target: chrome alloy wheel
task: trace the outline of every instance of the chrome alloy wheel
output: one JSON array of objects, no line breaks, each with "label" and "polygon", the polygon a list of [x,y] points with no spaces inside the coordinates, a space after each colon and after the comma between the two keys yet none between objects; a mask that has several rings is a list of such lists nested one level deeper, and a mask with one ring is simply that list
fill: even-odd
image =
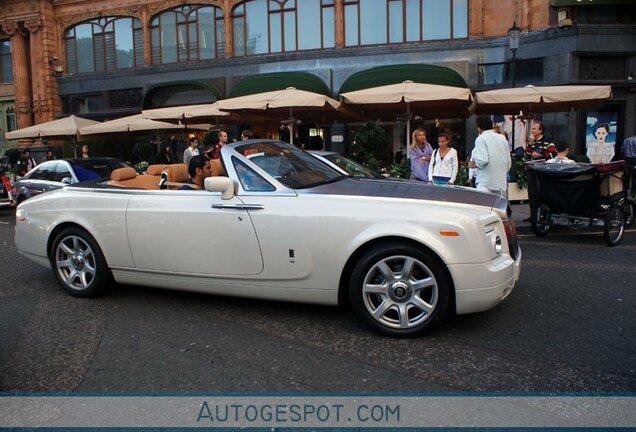
[{"label": "chrome alloy wheel", "polygon": [[365,276],[362,291],[364,303],[370,315],[382,325],[397,329],[408,329],[419,325],[430,317],[435,309],[439,295],[438,283],[432,271],[420,261],[412,257],[399,255],[384,258],[373,265]]},{"label": "chrome alloy wheel", "polygon": [[54,263],[58,274],[60,278],[68,288],[79,291],[87,289],[96,277],[96,260],[94,252],[84,239],[75,235],[71,235],[60,241],[55,251],[55,259]]}]

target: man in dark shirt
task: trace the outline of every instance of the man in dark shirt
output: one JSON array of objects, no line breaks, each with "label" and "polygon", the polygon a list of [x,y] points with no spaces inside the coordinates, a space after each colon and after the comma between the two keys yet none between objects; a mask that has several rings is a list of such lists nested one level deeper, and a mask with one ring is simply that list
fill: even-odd
[{"label": "man in dark shirt", "polygon": [[539,120],[533,120],[531,127],[531,135],[527,146],[525,150],[526,155],[531,159],[550,159],[556,157],[558,152],[552,140],[544,136],[544,124]]},{"label": "man in dark shirt", "polygon": [[227,131],[221,130],[218,134],[218,140],[216,144],[211,146],[204,151],[204,155],[208,157],[208,159],[219,159],[222,146],[226,145],[228,141],[228,136]]},{"label": "man in dark shirt", "polygon": [[205,189],[204,184],[204,180],[211,175],[210,160],[201,155],[196,155],[191,158],[188,167],[188,174],[190,175],[190,179],[184,185],[179,188],[179,190],[201,190]]}]

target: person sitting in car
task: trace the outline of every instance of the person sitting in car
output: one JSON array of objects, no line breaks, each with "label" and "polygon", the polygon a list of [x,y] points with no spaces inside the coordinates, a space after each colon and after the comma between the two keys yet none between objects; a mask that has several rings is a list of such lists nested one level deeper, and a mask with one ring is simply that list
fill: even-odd
[{"label": "person sitting in car", "polygon": [[209,159],[202,155],[196,155],[191,158],[188,167],[188,171],[190,178],[184,185],[179,188],[179,190],[201,190],[205,189],[204,184],[204,179],[212,175],[210,161]]}]

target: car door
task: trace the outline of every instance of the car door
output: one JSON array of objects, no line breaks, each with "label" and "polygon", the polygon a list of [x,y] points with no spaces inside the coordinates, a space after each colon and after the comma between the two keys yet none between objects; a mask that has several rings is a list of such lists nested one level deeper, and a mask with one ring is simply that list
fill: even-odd
[{"label": "car door", "polygon": [[132,196],[127,209],[127,226],[129,242],[135,265],[138,269],[172,273],[194,273],[204,275],[235,276],[257,275],[263,271],[263,262],[257,237],[249,215],[242,201],[237,197],[227,200],[222,200],[220,194],[206,191],[159,190],[161,191],[144,191]]},{"label": "car door", "polygon": [[46,163],[36,168],[27,179],[23,180],[21,186],[28,189],[30,196],[35,196],[47,191],[52,190],[52,181],[54,177],[57,163]]}]

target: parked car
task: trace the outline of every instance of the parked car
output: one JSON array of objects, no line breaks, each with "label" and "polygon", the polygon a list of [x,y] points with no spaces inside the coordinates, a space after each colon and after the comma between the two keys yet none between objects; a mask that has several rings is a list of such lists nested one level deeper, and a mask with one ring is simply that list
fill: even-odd
[{"label": "parked car", "polygon": [[114,158],[96,158],[84,158],[62,159],[46,161],[38,165],[18,180],[15,185],[15,198],[18,203],[39,194],[61,188],[68,185],[89,180],[95,180],[103,178],[108,178],[114,169],[130,166],[119,160]]},{"label": "parked car", "polygon": [[129,168],[113,171],[112,180],[99,186],[78,184],[38,196],[17,206],[15,242],[19,253],[52,270],[62,287],[73,296],[93,297],[110,288],[110,281],[215,294],[332,305],[349,305],[371,328],[390,336],[409,336],[427,331],[453,312],[461,314],[492,309],[511,293],[519,277],[521,255],[513,221],[507,217],[504,197],[461,187],[445,187],[346,176],[303,151],[280,141],[252,140],[224,145],[212,176],[204,180],[205,190],[160,190],[157,182],[136,182],[134,177],[115,186]]},{"label": "parked car", "polygon": [[338,170],[340,170],[344,173],[356,177],[383,179],[385,177],[354,160],[337,152],[329,151],[309,150],[309,153]]}]

